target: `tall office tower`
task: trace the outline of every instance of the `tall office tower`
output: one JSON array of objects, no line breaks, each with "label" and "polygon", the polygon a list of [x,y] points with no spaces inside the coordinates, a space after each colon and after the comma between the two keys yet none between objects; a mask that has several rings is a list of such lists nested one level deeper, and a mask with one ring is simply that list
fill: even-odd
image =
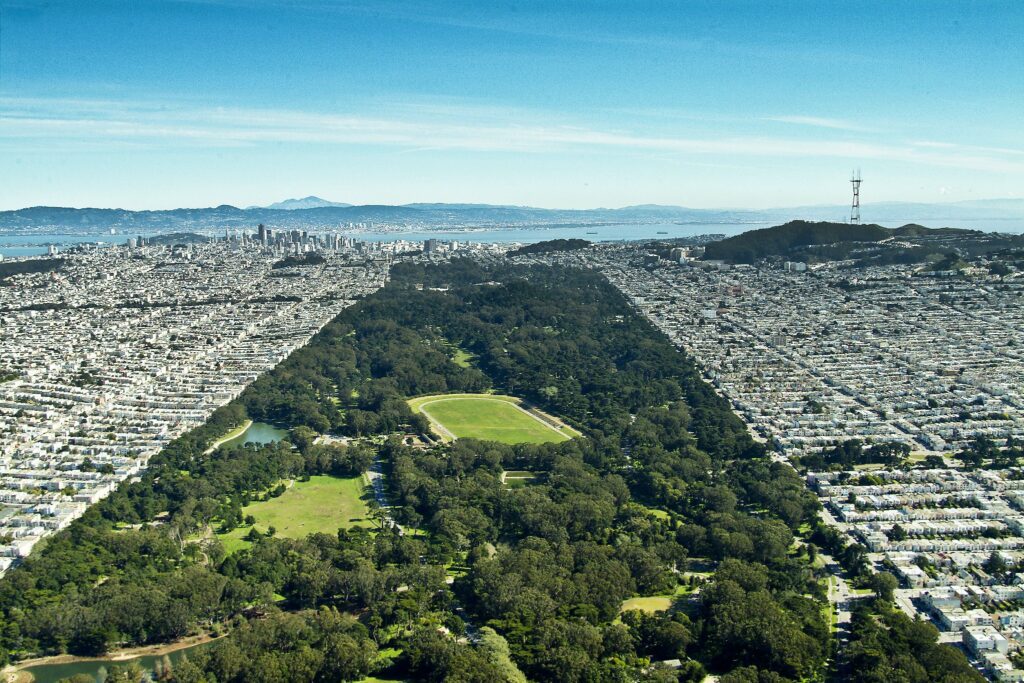
[{"label": "tall office tower", "polygon": [[261,222],[258,226],[258,239],[261,244],[265,246],[267,243],[268,238],[267,229]]}]

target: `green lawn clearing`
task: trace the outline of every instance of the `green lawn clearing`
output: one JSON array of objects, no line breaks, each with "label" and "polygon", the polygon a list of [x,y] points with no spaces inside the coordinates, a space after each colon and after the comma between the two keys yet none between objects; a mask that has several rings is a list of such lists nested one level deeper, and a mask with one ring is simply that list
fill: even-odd
[{"label": "green lawn clearing", "polygon": [[471,367],[476,356],[460,348],[456,348],[453,353],[452,360],[455,364],[461,367],[467,368]]},{"label": "green lawn clearing", "polygon": [[533,484],[542,482],[547,477],[547,472],[536,472],[524,470],[506,470],[503,475],[503,482],[505,487],[510,489],[526,487]]},{"label": "green lawn clearing", "polygon": [[445,440],[456,438],[475,438],[506,443],[543,443],[563,441],[578,435],[576,431],[547,416],[539,417],[522,408],[519,399],[506,396],[482,394],[453,394],[421,397],[408,401],[411,408],[424,414],[429,418],[436,432]]},{"label": "green lawn clearing", "polygon": [[672,604],[672,598],[667,596],[653,596],[651,597],[635,597],[623,601],[620,611],[639,610],[649,613],[653,613],[668,610]]},{"label": "green lawn clearing", "polygon": [[[370,527],[376,526],[363,499],[365,481],[362,476],[343,478],[328,476],[312,476],[308,482],[296,481],[280,496],[251,504],[243,508],[243,515],[253,515],[256,520],[254,527],[263,533],[271,526],[275,527],[277,536],[293,538],[303,538],[312,533],[319,532],[334,535],[339,528],[349,528],[357,526]],[[229,553],[250,545],[243,538],[251,531],[248,527],[240,527],[218,537]]]}]

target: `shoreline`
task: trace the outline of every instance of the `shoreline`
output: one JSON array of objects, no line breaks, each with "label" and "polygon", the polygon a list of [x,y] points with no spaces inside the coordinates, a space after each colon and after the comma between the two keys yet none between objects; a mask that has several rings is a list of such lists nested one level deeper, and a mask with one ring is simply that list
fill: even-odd
[{"label": "shoreline", "polygon": [[214,451],[223,444],[241,435],[253,424],[253,420],[247,419],[245,422],[229,431],[227,434],[221,437],[210,446],[204,453],[204,455],[208,455]]},{"label": "shoreline", "polygon": [[30,658],[6,666],[3,671],[5,681],[12,683],[26,683],[31,680],[31,672],[26,670],[35,666],[68,664],[82,662],[102,662],[119,663],[146,656],[161,656],[192,647],[212,642],[222,637],[209,634],[195,635],[168,644],[140,646],[115,650],[105,655],[94,657],[64,654]]}]

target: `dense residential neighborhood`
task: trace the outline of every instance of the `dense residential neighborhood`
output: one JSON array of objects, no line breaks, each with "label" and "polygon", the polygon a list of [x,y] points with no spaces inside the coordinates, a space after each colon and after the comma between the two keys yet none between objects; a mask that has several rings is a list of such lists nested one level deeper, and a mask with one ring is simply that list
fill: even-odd
[{"label": "dense residential neighborhood", "polygon": [[60,270],[13,276],[0,289],[0,368],[6,381],[0,383],[0,570],[25,555],[44,537],[63,528],[125,479],[138,475],[152,455],[177,436],[202,423],[217,407],[228,402],[262,373],[280,362],[352,302],[382,286],[388,276],[386,259],[365,256],[344,245],[324,253],[323,263],[274,269],[281,254],[259,242],[230,239],[206,244],[81,250],[65,257]]},{"label": "dense residential neighborhood", "polygon": [[867,548],[870,562],[897,575],[903,587],[897,590],[897,604],[910,615],[932,621],[942,632],[943,641],[961,643],[991,677],[1001,681],[1024,681],[1024,672],[1013,666],[1007,656],[1012,642],[1014,652],[1019,651],[1024,635],[1024,574],[1012,571],[1024,558],[1024,473],[1019,470],[966,472],[950,469],[844,471],[807,474],[807,480],[826,506],[826,520]]},{"label": "dense residential neighborhood", "polygon": [[849,270],[832,264],[811,270],[798,270],[677,266],[647,270],[642,265],[620,260],[611,262],[605,271],[653,321],[701,362],[710,380],[730,397],[738,411],[758,433],[774,442],[782,452],[824,446],[844,437],[908,443],[915,452],[950,452],[978,436],[1000,439],[1024,432],[1024,394],[1020,393],[1024,374],[1024,280],[993,277],[962,278],[922,275],[912,265]]}]

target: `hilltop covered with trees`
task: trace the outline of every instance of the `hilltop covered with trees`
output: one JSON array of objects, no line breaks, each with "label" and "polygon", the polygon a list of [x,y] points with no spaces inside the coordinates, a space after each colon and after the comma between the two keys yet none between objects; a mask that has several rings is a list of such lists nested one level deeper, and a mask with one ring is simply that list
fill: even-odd
[{"label": "hilltop covered with trees", "polygon": [[508,252],[507,256],[512,256],[532,254],[537,254],[570,251],[587,248],[592,245],[588,240],[571,238],[572,239],[557,239],[537,242],[523,246]]},{"label": "hilltop covered with trees", "polygon": [[60,258],[41,258],[39,259],[29,259],[17,261],[0,262],[0,283],[3,283],[5,279],[15,275],[47,272],[59,270],[64,267],[64,259]]},{"label": "hilltop covered with trees", "polygon": [[928,241],[943,239],[969,242],[988,237],[977,231],[947,228],[933,229],[913,224],[891,229],[874,224],[858,224],[794,220],[779,226],[749,231],[706,245],[705,259],[751,264],[763,259],[774,257],[796,261],[839,259],[849,258],[864,250],[869,251],[883,241],[897,238],[902,243],[887,256],[891,259],[908,258],[907,262],[922,261],[939,247],[925,246]]},{"label": "hilltop covered with trees", "polygon": [[912,620],[893,604],[892,589],[896,584],[894,577],[884,573],[890,580],[890,588],[876,589],[876,599],[859,601],[852,615],[851,640],[842,660],[847,679],[855,683],[874,683],[878,681],[932,681],[946,683],[983,683],[986,679],[971,667],[961,651],[951,644],[938,643],[939,632],[932,624],[918,620]]},{"label": "hilltop covered with trees", "polygon": [[327,261],[324,256],[315,252],[309,252],[302,255],[289,255],[278,261],[272,265],[272,269],[279,269],[296,267],[321,265]]}]

